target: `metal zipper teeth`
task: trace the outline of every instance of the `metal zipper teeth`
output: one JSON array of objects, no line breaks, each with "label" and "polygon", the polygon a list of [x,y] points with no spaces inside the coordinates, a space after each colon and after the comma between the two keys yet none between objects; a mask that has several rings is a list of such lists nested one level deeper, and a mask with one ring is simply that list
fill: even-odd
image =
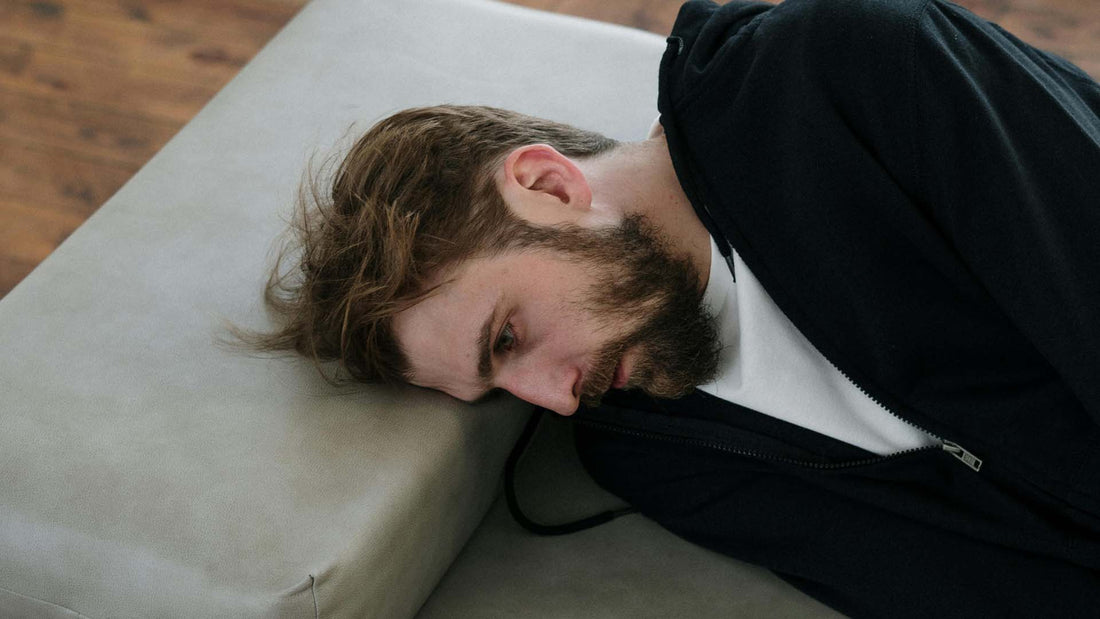
[{"label": "metal zipper teeth", "polygon": [[861,393],[873,402],[881,409],[895,418],[943,443],[949,442],[936,434],[899,415],[886,406],[852,379],[832,361],[822,353],[818,351],[830,364],[836,370],[852,385]]},{"label": "metal zipper teeth", "polygon": [[[873,402],[881,409],[902,422],[926,434],[940,442],[940,449],[950,454],[975,471],[979,472],[984,461],[957,443],[947,440],[899,415],[886,406],[855,381],[816,346],[811,343],[812,347],[838,372],[861,393]],[[725,240],[731,251],[726,261],[736,282],[735,270],[732,258],[733,250],[732,244]],[[892,457],[896,455],[903,455],[926,448],[915,448],[894,453],[884,457]],[[707,204],[703,202],[703,210],[713,219]]]},{"label": "metal zipper teeth", "polygon": [[667,434],[657,432],[624,427],[611,423],[586,419],[577,419],[576,423],[595,427],[641,438],[655,439],[686,446],[701,447],[750,458],[821,470],[834,470],[869,465],[919,452],[939,448],[934,446],[917,447],[885,455],[858,460],[836,463],[826,463],[806,461],[731,447],[722,443]]},{"label": "metal zipper teeth", "polygon": [[[928,435],[940,443],[939,448],[948,453],[976,472],[979,472],[984,461],[957,443],[947,440],[932,432],[899,415],[886,406],[850,377],[822,352],[818,350],[822,357],[852,385],[881,409],[902,422]],[[914,449],[898,452],[898,455],[914,451]],[[934,447],[918,448],[925,449]]]},{"label": "metal zipper teeth", "polygon": [[[811,343],[812,347],[838,372],[861,393],[873,402],[881,409],[905,423],[927,434],[942,443],[950,442],[902,417],[887,407],[855,381],[816,346]],[[723,235],[722,239],[730,250],[730,254],[725,257],[731,275],[736,282],[735,266],[733,260],[734,249],[731,243]],[[708,204],[704,202],[702,208],[709,218],[713,220]],[[897,453],[902,454],[913,450],[907,450]]]}]

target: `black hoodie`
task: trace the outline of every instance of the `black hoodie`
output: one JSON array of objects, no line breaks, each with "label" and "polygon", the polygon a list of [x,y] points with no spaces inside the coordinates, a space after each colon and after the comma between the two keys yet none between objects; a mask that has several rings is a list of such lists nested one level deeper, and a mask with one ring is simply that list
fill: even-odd
[{"label": "black hoodie", "polygon": [[596,480],[666,527],[694,542],[769,568],[827,604],[854,616],[1096,616],[1100,609],[1100,86],[1067,61],[1033,48],[959,7],[939,0],[789,0],[778,5],[734,1],[724,6],[693,0],[682,7],[660,67],[659,109],[678,179],[724,253],[731,244],[788,318],[839,370],[890,412],[938,437],[945,445],[882,457],[697,391],[678,401],[653,400],[636,393],[611,393],[602,406],[575,415],[581,459]]}]

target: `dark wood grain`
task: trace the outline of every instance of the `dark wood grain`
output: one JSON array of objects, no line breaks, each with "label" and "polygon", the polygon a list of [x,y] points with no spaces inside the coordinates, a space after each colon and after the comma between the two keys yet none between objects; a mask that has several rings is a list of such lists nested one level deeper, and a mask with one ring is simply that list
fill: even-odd
[{"label": "dark wood grain", "polygon": [[5,295],[155,154],[304,4],[306,0],[0,0],[0,296]]},{"label": "dark wood grain", "polygon": [[[305,4],[305,0],[0,0],[0,297],[7,293],[145,163],[189,119]],[[1095,0],[959,0],[961,4],[1029,42],[1071,60],[1096,77],[1100,75],[1100,9]],[[667,35],[675,19],[681,0],[513,0],[515,4],[615,23]]]}]

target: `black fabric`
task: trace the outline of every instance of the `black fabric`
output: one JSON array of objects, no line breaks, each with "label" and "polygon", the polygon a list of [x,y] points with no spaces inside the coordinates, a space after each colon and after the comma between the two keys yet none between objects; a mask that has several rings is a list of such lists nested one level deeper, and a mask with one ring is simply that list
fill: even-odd
[{"label": "black fabric", "polygon": [[815,597],[855,616],[1096,616],[1100,601],[1100,215],[1100,87],[1072,64],[1033,48],[955,5],[935,0],[788,0],[780,4],[690,2],[682,7],[662,62],[658,103],[677,176],[712,236],[734,247],[786,316],[833,364],[889,411],[945,440],[960,444],[984,461],[978,472],[936,447],[883,458],[699,392],[683,400],[659,402],[633,394],[614,394],[603,407],[578,413],[577,437],[583,460],[596,480],[687,539],[772,569]]}]

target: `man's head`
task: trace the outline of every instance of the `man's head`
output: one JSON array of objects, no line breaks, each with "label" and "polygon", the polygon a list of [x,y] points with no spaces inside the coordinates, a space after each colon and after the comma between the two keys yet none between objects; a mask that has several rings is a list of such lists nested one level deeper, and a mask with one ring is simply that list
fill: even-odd
[{"label": "man's head", "polygon": [[285,274],[276,265],[265,297],[286,321],[283,329],[256,342],[266,349],[293,349],[317,360],[337,359],[350,376],[359,380],[408,381],[472,401],[497,388],[564,414],[572,413],[581,397],[593,402],[619,378],[617,386],[638,387],[664,398],[682,395],[713,373],[717,357],[715,330],[700,308],[699,272],[643,217],[593,208],[591,187],[575,163],[613,154],[621,145],[605,137],[565,125],[492,108],[445,106],[407,110],[380,122],[359,139],[334,174],[331,193],[305,192],[296,224],[299,269]]}]

